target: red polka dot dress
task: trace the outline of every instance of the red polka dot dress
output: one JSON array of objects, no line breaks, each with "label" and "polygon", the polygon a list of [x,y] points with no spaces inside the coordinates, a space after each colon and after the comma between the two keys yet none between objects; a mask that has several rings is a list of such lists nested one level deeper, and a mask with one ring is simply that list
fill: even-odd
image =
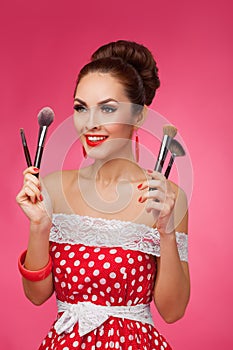
[{"label": "red polka dot dress", "polygon": [[[73,214],[53,214],[53,226],[50,233],[51,249],[50,253],[53,261],[54,284],[58,307],[58,316],[46,337],[42,342],[39,350],[103,349],[142,350],[167,350],[171,349],[165,339],[154,327],[149,308],[152,297],[156,273],[156,265],[155,256],[159,256],[159,235],[157,231],[145,225],[124,221],[95,218]],[[177,237],[178,249],[182,260],[187,260],[187,236],[181,233]]]}]

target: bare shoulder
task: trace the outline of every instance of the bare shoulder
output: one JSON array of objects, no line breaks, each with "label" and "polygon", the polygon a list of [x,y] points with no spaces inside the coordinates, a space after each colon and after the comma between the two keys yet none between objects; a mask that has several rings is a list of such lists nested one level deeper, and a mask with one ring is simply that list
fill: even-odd
[{"label": "bare shoulder", "polygon": [[56,201],[57,198],[61,198],[65,189],[70,186],[75,176],[76,173],[77,175],[77,170],[65,170],[63,171],[59,171],[51,173],[45,176],[42,180],[42,188],[44,188],[48,193],[51,199],[51,200]]},{"label": "bare shoulder", "polygon": [[175,226],[177,231],[181,232],[188,233],[188,205],[187,196],[184,190],[175,183],[169,180],[171,187],[175,194],[176,198],[174,209]]},{"label": "bare shoulder", "polygon": [[63,186],[72,181],[74,177],[78,172],[77,170],[62,170],[64,171],[59,171],[51,173],[47,175],[43,178],[43,182],[47,189],[53,189],[55,186],[57,190],[60,187],[58,186]]}]

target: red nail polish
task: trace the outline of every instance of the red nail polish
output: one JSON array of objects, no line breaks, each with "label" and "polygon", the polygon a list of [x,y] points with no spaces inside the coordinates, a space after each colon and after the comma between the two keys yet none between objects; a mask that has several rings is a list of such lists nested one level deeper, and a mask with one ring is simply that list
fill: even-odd
[{"label": "red nail polish", "polygon": [[40,201],[43,201],[43,196],[41,194],[39,198],[40,198]]},{"label": "red nail polish", "polygon": [[137,188],[140,189],[142,187],[142,183],[138,185]]},{"label": "red nail polish", "polygon": [[38,171],[40,170],[36,167],[34,167],[33,169],[34,171]]},{"label": "red nail polish", "polygon": [[142,197],[139,197],[138,201],[141,202],[142,202]]},{"label": "red nail polish", "polygon": [[153,173],[153,170],[147,169],[148,174],[149,173]]}]

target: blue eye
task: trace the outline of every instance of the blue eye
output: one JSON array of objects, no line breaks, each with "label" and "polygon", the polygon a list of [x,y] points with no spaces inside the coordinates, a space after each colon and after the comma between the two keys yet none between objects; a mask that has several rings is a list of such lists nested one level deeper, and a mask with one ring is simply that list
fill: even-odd
[{"label": "blue eye", "polygon": [[79,113],[83,113],[87,111],[87,110],[83,105],[79,104],[75,105],[73,106],[75,107],[73,107],[75,111],[77,111]]},{"label": "blue eye", "polygon": [[102,105],[101,108],[102,112],[107,113],[112,113],[116,111],[117,109],[118,108],[108,105]]}]

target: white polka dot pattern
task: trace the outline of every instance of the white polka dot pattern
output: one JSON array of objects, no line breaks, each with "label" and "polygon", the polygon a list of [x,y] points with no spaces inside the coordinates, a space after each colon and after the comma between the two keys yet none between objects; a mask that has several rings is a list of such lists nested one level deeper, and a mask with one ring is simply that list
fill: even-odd
[{"label": "white polka dot pattern", "polygon": [[[81,244],[70,245],[70,244],[52,242],[51,247],[51,256],[53,260],[53,265],[54,281],[57,298],[62,301],[75,304],[81,301],[88,301],[99,305],[110,306],[115,306],[145,304],[151,302],[155,280],[156,270],[156,264],[153,256],[138,251],[130,250],[125,250],[119,247],[114,248],[104,247],[95,247],[85,246]],[[60,350],[85,349],[115,349],[128,350],[132,349],[155,350],[172,350],[165,340],[152,325],[126,319],[111,317],[100,326],[81,338],[78,332],[78,322],[70,333],[58,335],[52,326],[47,336],[42,343],[39,350],[53,349]]]}]

